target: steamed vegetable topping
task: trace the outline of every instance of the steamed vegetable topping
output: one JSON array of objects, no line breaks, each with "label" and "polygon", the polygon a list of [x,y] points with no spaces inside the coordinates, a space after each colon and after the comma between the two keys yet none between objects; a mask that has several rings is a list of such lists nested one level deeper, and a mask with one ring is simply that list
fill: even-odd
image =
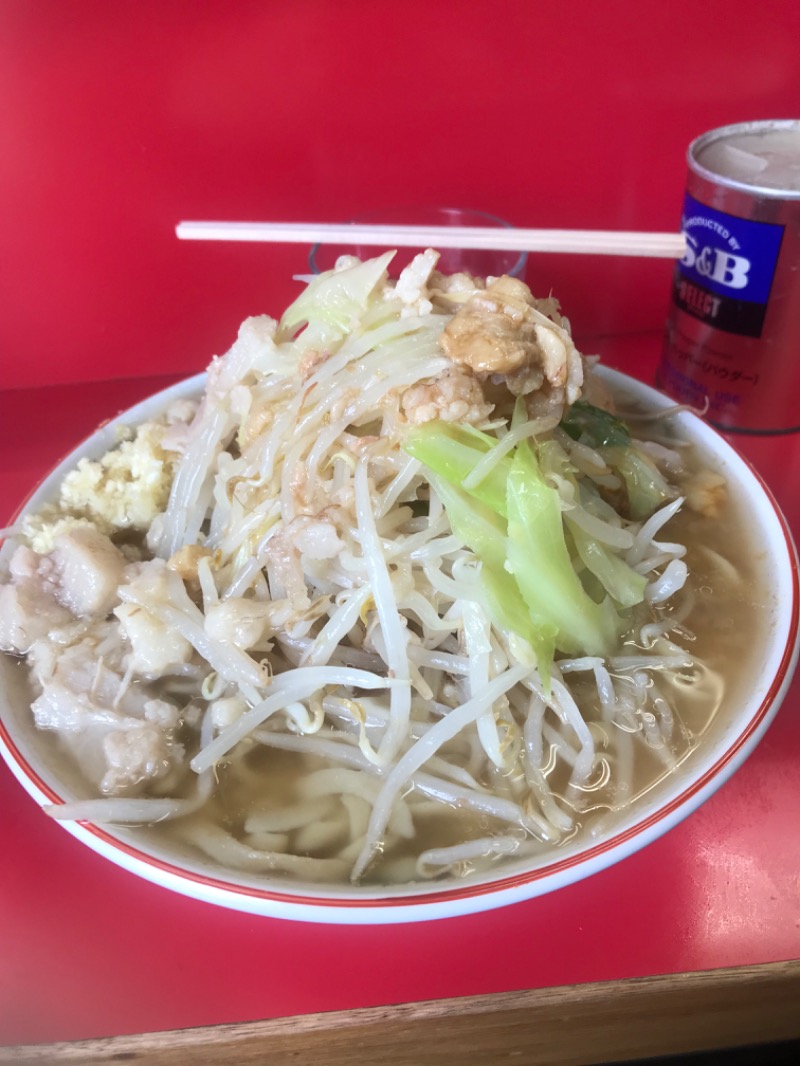
[{"label": "steamed vegetable topping", "polygon": [[[478,482],[469,477],[480,461],[486,462],[500,443],[476,430],[432,422],[407,434],[402,447],[426,466],[428,478],[444,502],[454,530],[481,560],[486,580],[497,588],[501,568],[516,579],[503,584],[503,600],[525,601],[527,612],[516,602],[515,626],[505,613],[505,624],[538,648],[548,663],[552,658],[551,642],[562,652],[575,655],[609,655],[627,625],[621,613],[605,597],[598,604],[583,587],[571,557],[567,539],[570,534],[579,558],[621,608],[642,602],[646,579],[571,522],[558,491],[547,483],[532,445],[525,439],[497,459]],[[569,469],[567,455],[552,440],[541,446],[548,449],[551,464],[557,451],[564,468]],[[573,480],[566,481],[573,493],[578,489]],[[468,481],[471,488],[457,490]],[[439,478],[451,484],[448,490]]]}]

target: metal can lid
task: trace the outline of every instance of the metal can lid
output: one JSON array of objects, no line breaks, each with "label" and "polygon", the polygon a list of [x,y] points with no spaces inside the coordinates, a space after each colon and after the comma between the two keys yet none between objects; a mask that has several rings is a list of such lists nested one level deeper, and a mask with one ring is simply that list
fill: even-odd
[{"label": "metal can lid", "polygon": [[764,197],[786,200],[800,199],[800,119],[782,119],[753,121],[729,125],[705,132],[690,143],[687,153],[687,164],[692,171],[712,183]]}]

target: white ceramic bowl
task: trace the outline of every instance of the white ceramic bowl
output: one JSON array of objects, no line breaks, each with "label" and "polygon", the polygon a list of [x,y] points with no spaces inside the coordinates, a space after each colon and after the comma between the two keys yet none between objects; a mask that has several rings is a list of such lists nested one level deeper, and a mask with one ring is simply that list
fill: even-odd
[{"label": "white ceramic bowl", "polygon": [[[213,863],[149,837],[146,830],[100,827],[84,823],[62,822],[66,829],[90,848],[138,876],[189,896],[246,912],[302,920],[337,923],[382,923],[436,919],[494,908],[547,893],[603,870],[655,840],[700,806],[742,765],[761,739],[778,710],[790,682],[798,654],[798,565],[789,530],[773,498],[753,470],[713,429],[689,412],[673,416],[678,432],[697,447],[728,480],[737,513],[761,551],[759,584],[766,590],[762,662],[714,727],[685,761],[636,804],[606,836],[572,843],[533,863],[509,859],[494,872],[462,880],[391,888],[332,886],[273,881],[220,868]],[[86,797],[85,787],[33,725],[18,664],[0,654],[0,752],[24,788],[41,805]],[[149,398],[95,433],[56,468],[26,502],[25,510],[36,511],[53,496],[60,479],[82,456],[97,457],[113,446],[117,423],[132,424],[154,416],[177,398],[200,393],[205,378],[202,374]],[[612,370],[600,371],[619,398],[658,410],[673,403],[648,387]],[[0,559],[11,550],[5,544]]]}]

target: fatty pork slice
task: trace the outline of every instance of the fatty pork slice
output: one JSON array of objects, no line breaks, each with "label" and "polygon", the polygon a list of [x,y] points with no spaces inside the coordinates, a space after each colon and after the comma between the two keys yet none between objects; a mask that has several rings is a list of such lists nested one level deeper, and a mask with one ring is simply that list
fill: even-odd
[{"label": "fatty pork slice", "polygon": [[[104,795],[127,795],[145,792],[183,765],[185,752],[176,738],[181,723],[178,708],[160,696],[155,687],[134,678],[136,649],[111,611],[119,602],[119,590],[127,571],[125,558],[106,535],[91,527],[74,527],[56,537],[52,552],[40,554],[23,545],[14,552],[9,565],[9,580],[0,590],[0,646],[3,650],[26,655],[35,695],[31,708],[36,727],[58,735],[60,743],[70,751],[87,779]],[[176,650],[161,634],[160,655],[184,663],[188,657],[183,647]]]},{"label": "fatty pork slice", "polygon": [[37,728],[55,733],[77,762],[86,778],[104,795],[134,795],[148,791],[149,787],[183,765],[185,753],[176,736],[181,724],[178,707],[153,693],[147,684],[131,684],[126,665],[130,653],[116,621],[101,621],[88,626],[76,624],[58,631],[56,640],[45,637],[34,643],[28,658],[34,684],[41,690],[31,707]]},{"label": "fatty pork slice", "polygon": [[26,654],[34,642],[53,630],[78,619],[91,620],[105,617],[117,601],[117,590],[122,578],[125,560],[122,554],[104,534],[90,527],[77,527],[58,535],[52,552],[40,555],[24,545],[17,548],[10,562],[10,581],[0,588],[0,649],[17,654]]}]

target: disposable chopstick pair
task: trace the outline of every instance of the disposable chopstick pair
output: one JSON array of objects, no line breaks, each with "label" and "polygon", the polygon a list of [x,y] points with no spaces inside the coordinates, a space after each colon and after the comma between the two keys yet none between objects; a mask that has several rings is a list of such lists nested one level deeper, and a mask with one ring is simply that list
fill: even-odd
[{"label": "disposable chopstick pair", "polygon": [[428,226],[200,221],[182,221],[175,227],[179,239],[284,243],[318,243],[390,247],[418,247],[474,249],[531,252],[633,256],[678,259],[686,253],[685,236],[678,233],[548,229],[523,229],[499,227],[444,227]]}]

